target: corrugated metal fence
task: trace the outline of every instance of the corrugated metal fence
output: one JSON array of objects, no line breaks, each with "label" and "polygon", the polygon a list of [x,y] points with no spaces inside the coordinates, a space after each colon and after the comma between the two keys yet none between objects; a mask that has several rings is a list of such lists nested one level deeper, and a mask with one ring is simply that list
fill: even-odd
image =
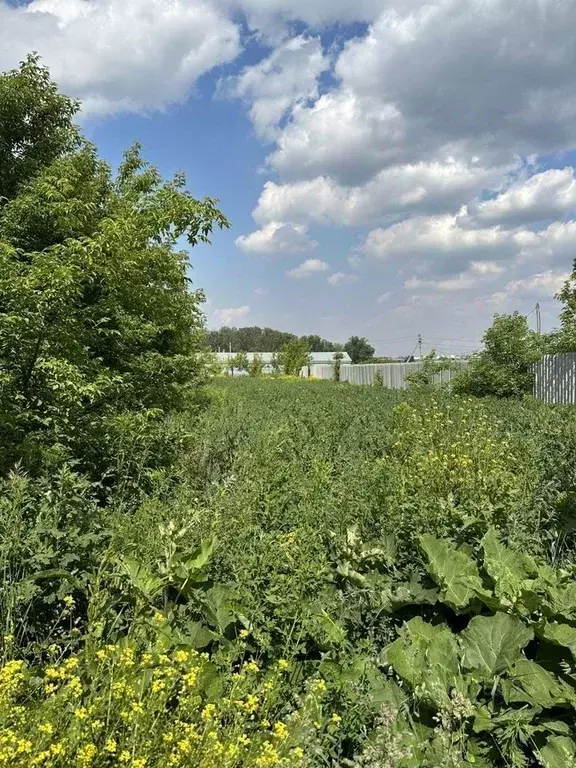
[{"label": "corrugated metal fence", "polygon": [[[545,403],[567,405],[576,405],[576,352],[567,354],[547,355],[534,365],[535,378],[534,396]],[[340,380],[361,385],[369,385],[374,383],[377,371],[380,372],[384,387],[394,389],[406,389],[408,385],[405,379],[408,373],[420,370],[423,364],[419,362],[411,363],[363,364],[356,365],[342,364],[340,371]],[[312,365],[309,370],[310,377],[322,379],[333,379],[333,365],[329,364]],[[435,378],[435,383],[447,383],[456,375],[454,369],[441,372]],[[468,364],[468,360],[454,361],[454,368],[465,368]],[[308,369],[304,368],[301,375],[308,376]]]},{"label": "corrugated metal fence", "polygon": [[[340,369],[340,381],[363,385],[370,385],[374,383],[378,370],[382,378],[384,387],[394,389],[406,389],[408,385],[404,377],[409,373],[421,370],[423,363],[419,362],[406,363],[360,364],[355,365],[343,364]],[[334,370],[332,364],[323,364],[310,366],[310,377],[322,379],[332,379]],[[445,370],[434,377],[434,383],[448,383],[456,373],[451,370]],[[455,367],[464,368],[469,364],[466,360],[453,361]],[[307,376],[307,369],[303,369],[302,375]]]},{"label": "corrugated metal fence", "polygon": [[535,376],[534,394],[536,398],[550,404],[576,405],[576,353],[566,353],[568,354],[546,355],[534,366]]}]

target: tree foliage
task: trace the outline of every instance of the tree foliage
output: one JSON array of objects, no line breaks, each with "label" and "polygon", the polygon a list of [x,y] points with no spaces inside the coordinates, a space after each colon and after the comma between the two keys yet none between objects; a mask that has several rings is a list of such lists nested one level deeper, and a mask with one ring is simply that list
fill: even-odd
[{"label": "tree foliage", "polygon": [[38,56],[30,54],[19,68],[0,75],[0,204],[14,197],[21,184],[32,178],[42,169],[64,154],[73,151],[80,143],[79,133],[72,120],[79,108],[79,103],[59,93],[56,84],[51,81],[48,70],[40,66]]},{"label": "tree foliage", "polygon": [[278,362],[284,374],[289,375],[299,375],[301,368],[309,364],[310,360],[310,351],[307,344],[304,340],[294,339],[285,344],[278,355]]},{"label": "tree foliage", "polygon": [[5,198],[0,220],[0,472],[22,457],[33,465],[44,447],[59,446],[66,454],[94,462],[110,429],[128,414],[146,417],[183,406],[202,377],[202,292],[189,290],[187,253],[175,250],[179,238],[186,237],[190,246],[207,239],[214,226],[228,226],[213,199],[195,200],[186,190],[182,174],[167,182],[141,157],[138,145],[127,151],[116,176],[97,156],[95,148],[80,138],[72,120],[76,104],[59,95],[46,70],[31,57],[16,71],[0,76],[0,181]]},{"label": "tree foliage", "polygon": [[369,343],[365,337],[351,336],[347,343],[343,346],[354,364],[365,362],[373,358],[375,350]]},{"label": "tree foliage", "polygon": [[526,318],[516,312],[511,315],[496,315],[493,324],[485,333],[483,339],[484,349],[471,359],[469,366],[454,379],[454,386],[456,391],[477,396],[520,397],[532,391],[534,376],[531,367],[540,357],[542,352],[541,341],[537,335],[530,330]]},{"label": "tree foliage", "polygon": [[[268,328],[255,327],[223,327],[218,330],[211,330],[206,332],[206,344],[213,351],[239,351],[263,353],[268,352],[279,352],[285,344],[298,338],[293,334]],[[317,335],[301,336],[301,340],[305,342],[311,351],[333,351],[338,345],[328,341]]]}]

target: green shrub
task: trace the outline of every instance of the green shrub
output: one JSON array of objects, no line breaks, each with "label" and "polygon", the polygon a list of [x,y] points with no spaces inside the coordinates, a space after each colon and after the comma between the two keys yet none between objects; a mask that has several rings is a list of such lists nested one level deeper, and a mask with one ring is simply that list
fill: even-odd
[{"label": "green shrub", "polygon": [[576,705],[576,677],[573,670],[576,657],[576,583],[574,573],[541,565],[522,552],[503,546],[492,529],[481,540],[482,555],[473,558],[469,551],[428,535],[419,540],[434,587],[423,589],[412,582],[404,584],[382,579],[390,610],[404,617],[408,607],[421,613],[403,623],[394,642],[386,647],[381,658],[392,674],[388,687],[387,713],[394,712],[380,727],[388,733],[388,739],[379,740],[377,730],[373,745],[366,750],[369,757],[375,750],[396,749],[396,768],[413,768],[438,765],[437,760],[449,765],[520,766],[540,764],[548,768],[573,765],[576,749],[573,709]]},{"label": "green shrub", "polygon": [[532,365],[541,357],[542,347],[540,338],[530,330],[526,318],[518,313],[511,315],[496,315],[493,324],[484,334],[483,341],[485,348],[470,359],[469,366],[454,379],[453,387],[455,392],[481,397],[488,396],[518,398],[532,392],[534,380]]},{"label": "green shrub", "polygon": [[164,412],[184,407],[203,379],[201,292],[189,290],[187,254],[174,250],[182,236],[192,245],[206,240],[213,226],[228,226],[212,199],[198,201],[185,191],[182,174],[165,183],[156,170],[141,159],[137,146],[127,152],[115,178],[92,146],[80,141],[71,120],[79,105],[58,95],[46,71],[32,57],[17,70],[0,76],[0,105],[15,142],[30,114],[21,110],[18,94],[35,93],[60,115],[54,122],[39,122],[24,164],[16,150],[6,156],[13,159],[2,178],[15,178],[0,212],[0,474],[19,461],[32,471],[41,471],[46,452],[59,445],[65,455],[82,460],[89,452],[97,477],[107,469],[108,456],[97,457],[97,444],[125,413]]}]

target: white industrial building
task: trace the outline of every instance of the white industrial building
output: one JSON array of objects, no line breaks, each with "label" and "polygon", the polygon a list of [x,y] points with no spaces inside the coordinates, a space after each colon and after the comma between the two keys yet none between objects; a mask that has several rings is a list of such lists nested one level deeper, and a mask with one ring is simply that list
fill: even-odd
[{"label": "white industrial building", "polygon": [[[247,352],[246,355],[250,363],[256,355],[260,357],[263,363],[263,369],[264,373],[273,373],[272,362],[275,355],[279,353],[267,352],[261,353]],[[310,352],[311,365],[328,364],[332,364],[334,360],[334,352],[315,352]],[[216,352],[215,356],[218,362],[223,365],[227,364],[231,358],[235,357],[237,353],[231,352]],[[351,359],[347,352],[342,352],[341,364],[351,363]]]}]

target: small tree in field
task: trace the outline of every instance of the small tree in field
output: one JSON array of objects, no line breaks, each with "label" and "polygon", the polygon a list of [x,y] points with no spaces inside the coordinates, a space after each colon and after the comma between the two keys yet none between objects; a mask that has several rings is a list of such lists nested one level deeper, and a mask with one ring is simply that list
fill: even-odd
[{"label": "small tree in field", "polygon": [[485,348],[472,359],[467,369],[463,370],[454,380],[454,391],[477,396],[520,397],[532,391],[534,376],[531,367],[541,356],[540,342],[537,334],[530,330],[526,318],[516,312],[511,315],[496,315],[493,324],[485,333],[483,339]]},{"label": "small tree in field", "polygon": [[343,351],[338,350],[334,353],[333,358],[334,362],[333,367],[333,380],[339,382],[340,380],[341,367],[343,356]]},{"label": "small tree in field", "polygon": [[251,377],[258,377],[262,375],[264,366],[263,365],[263,361],[260,355],[255,354],[249,364],[248,372]]},{"label": "small tree in field", "polygon": [[247,355],[244,351],[239,352],[231,359],[230,363],[232,370],[247,371],[249,370],[250,363]]},{"label": "small tree in field", "polygon": [[309,364],[310,360],[310,355],[308,346],[305,341],[299,339],[295,339],[286,343],[282,348],[278,356],[278,362],[282,369],[284,374],[297,376],[303,367]]}]

